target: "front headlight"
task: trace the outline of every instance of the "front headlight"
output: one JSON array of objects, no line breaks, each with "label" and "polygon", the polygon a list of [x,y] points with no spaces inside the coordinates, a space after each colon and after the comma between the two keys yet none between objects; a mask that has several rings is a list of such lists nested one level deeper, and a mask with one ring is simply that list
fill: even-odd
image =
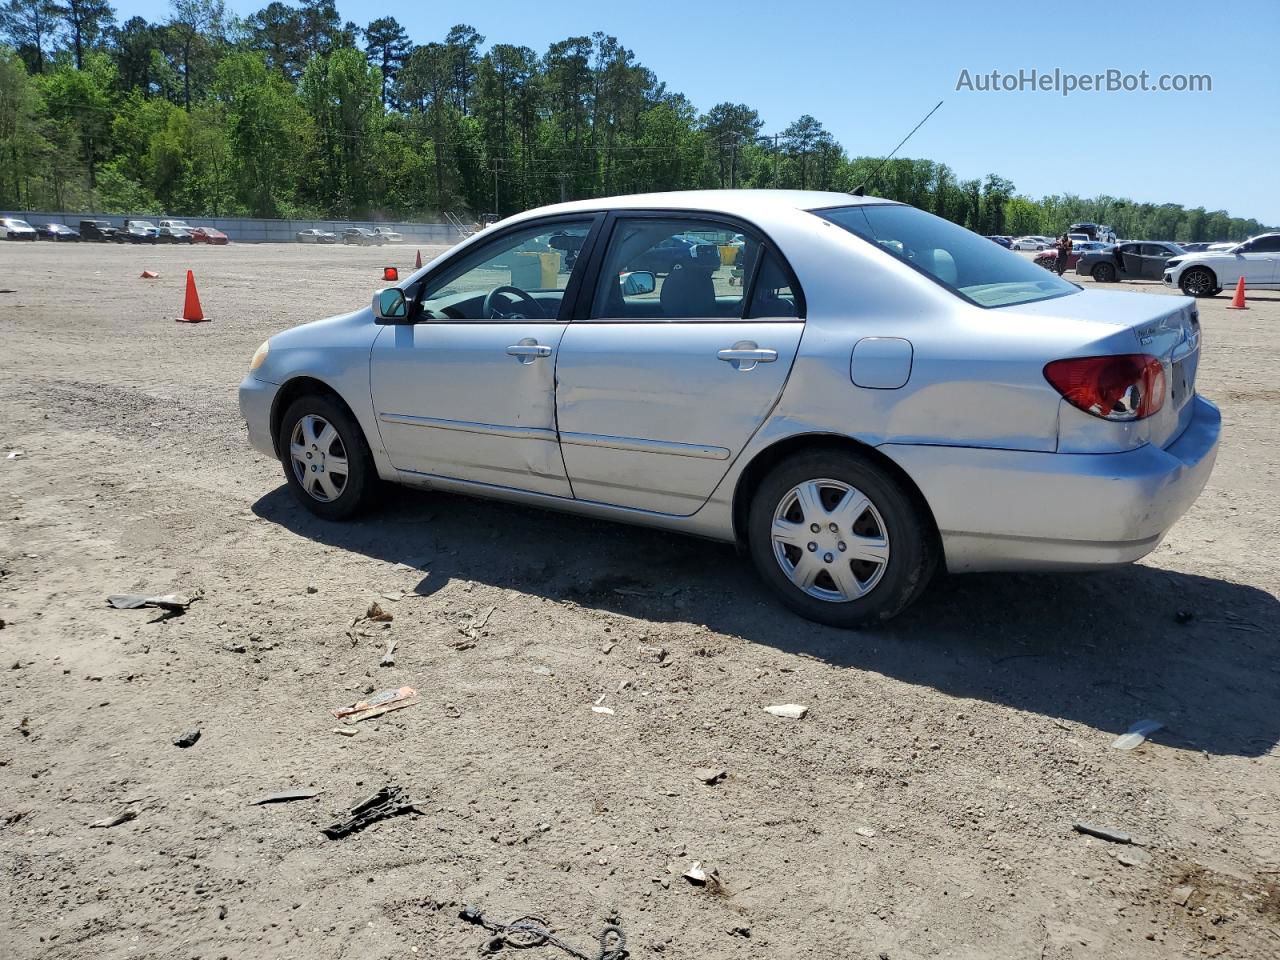
[{"label": "front headlight", "polygon": [[1173,258],[1166,261],[1164,266],[1166,270],[1177,267],[1181,263],[1181,259]]},{"label": "front headlight", "polygon": [[267,359],[269,351],[269,340],[263,342],[256,351],[251,360],[249,367],[249,372],[253,372],[259,369]]}]

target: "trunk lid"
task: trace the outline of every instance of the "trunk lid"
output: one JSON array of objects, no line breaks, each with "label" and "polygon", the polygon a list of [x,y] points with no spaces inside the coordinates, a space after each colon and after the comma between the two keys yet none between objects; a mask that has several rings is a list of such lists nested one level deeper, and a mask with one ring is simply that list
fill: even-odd
[{"label": "trunk lid", "polygon": [[[1165,368],[1166,390],[1164,404],[1157,413],[1143,421],[1150,442],[1163,448],[1174,442],[1190,422],[1201,343],[1201,330],[1197,306],[1191,298],[1116,291],[1086,291],[1080,294],[1029,303],[1012,308],[1022,315],[1066,320],[1089,321],[1089,334],[1095,334],[1099,328],[1093,324],[1105,324],[1117,328],[1114,335],[1096,339],[1091,336],[1082,342],[1075,356],[1130,353],[1145,353],[1157,357]],[[1112,426],[1099,419],[1099,427]]]}]

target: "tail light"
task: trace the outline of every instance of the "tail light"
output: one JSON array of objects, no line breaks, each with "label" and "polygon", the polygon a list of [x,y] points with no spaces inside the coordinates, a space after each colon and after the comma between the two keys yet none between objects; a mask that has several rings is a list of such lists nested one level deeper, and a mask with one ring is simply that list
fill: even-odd
[{"label": "tail light", "polygon": [[1132,421],[1151,416],[1163,407],[1166,390],[1164,369],[1159,359],[1147,354],[1126,354],[1120,355],[1073,358],[1054,361],[1046,365],[1043,372],[1047,381],[1072,405],[1092,415],[1111,421]]}]

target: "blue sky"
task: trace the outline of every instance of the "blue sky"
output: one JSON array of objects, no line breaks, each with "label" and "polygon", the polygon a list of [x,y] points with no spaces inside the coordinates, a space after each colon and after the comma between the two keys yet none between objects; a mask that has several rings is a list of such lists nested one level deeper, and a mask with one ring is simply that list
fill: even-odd
[{"label": "blue sky", "polygon": [[[466,21],[492,42],[522,43],[542,53],[552,41],[600,30],[616,36],[673,89],[685,93],[701,111],[721,100],[747,103],[760,111],[771,133],[805,112],[816,116],[853,154],[884,154],[939,100],[946,103],[906,146],[902,154],[946,161],[963,179],[997,171],[1028,196],[1067,192],[1218,208],[1280,226],[1280,1],[1242,0],[1211,5],[1183,0],[1140,2],[1008,0],[890,3],[731,0],[723,3],[611,4],[581,0],[494,0],[473,4],[388,2],[374,5],[338,0],[340,13],[361,25],[384,13],[397,17],[417,44],[442,38],[452,24]],[[972,74],[1056,69],[1079,74],[1102,72],[1211,75],[1212,92],[1082,93],[956,91],[962,69]],[[117,3],[118,15],[162,19],[169,9],[163,0]],[[228,0],[228,9],[243,16],[265,5],[265,0]]]}]

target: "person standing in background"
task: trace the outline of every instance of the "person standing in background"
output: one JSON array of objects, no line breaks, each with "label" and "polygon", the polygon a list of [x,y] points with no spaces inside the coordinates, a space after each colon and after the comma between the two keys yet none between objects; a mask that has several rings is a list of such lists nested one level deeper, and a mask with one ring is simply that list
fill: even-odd
[{"label": "person standing in background", "polygon": [[1056,271],[1058,276],[1062,276],[1067,267],[1073,247],[1072,241],[1067,233],[1063,233],[1059,239],[1057,246],[1058,253],[1056,264]]}]

